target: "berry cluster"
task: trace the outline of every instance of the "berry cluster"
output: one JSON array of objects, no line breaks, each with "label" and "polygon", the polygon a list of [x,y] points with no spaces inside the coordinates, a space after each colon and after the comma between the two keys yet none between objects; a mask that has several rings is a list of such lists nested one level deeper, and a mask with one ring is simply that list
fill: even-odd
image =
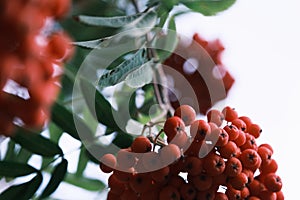
[{"label": "berry cluster", "polygon": [[167,144],[157,150],[155,149],[156,141],[152,143],[147,137],[139,136],[133,142],[130,148],[120,150],[116,155],[106,154],[100,159],[100,169],[106,173],[111,173],[108,181],[109,189],[107,200],[119,199],[123,200],[128,199],[151,200],[155,199],[164,200],[243,200],[267,200],[280,200],[284,199],[281,179],[276,173],[278,167],[276,161],[272,158],[273,150],[269,144],[256,145],[256,140],[262,132],[260,126],[252,122],[249,117],[239,116],[235,110],[230,107],[226,107],[221,111],[212,109],[207,112],[207,121],[202,119],[196,119],[196,113],[193,108],[187,105],[182,105],[176,109],[174,115],[166,120],[163,127]]},{"label": "berry cluster", "polygon": [[49,114],[49,109],[56,97],[59,91],[59,77],[55,76],[62,66],[62,62],[69,58],[72,53],[71,39],[64,31],[54,31],[54,21],[63,17],[67,12],[71,4],[71,0],[42,0],[38,1],[34,0],[1,0],[0,5],[0,98],[0,134],[8,136],[12,134],[16,123],[26,127],[35,128],[43,126]]},{"label": "berry cluster", "polygon": [[[234,79],[228,71],[222,62],[221,57],[224,47],[219,39],[212,41],[207,41],[199,36],[198,34],[194,34],[193,39],[194,42],[189,46],[179,45],[175,51],[164,63],[166,65],[171,67],[171,69],[166,68],[165,72],[170,77],[175,79],[173,87],[171,92],[170,90],[169,98],[173,107],[176,108],[180,105],[187,103],[197,108],[196,112],[204,114],[218,101],[224,99],[234,82]],[[191,89],[187,89],[187,84],[191,85]],[[216,94],[211,94],[211,91],[218,91]],[[178,76],[178,73],[182,75],[183,79]],[[188,98],[188,103],[183,101]],[[195,60],[190,62],[189,59]],[[180,91],[177,94],[176,91]],[[220,90],[225,90],[221,92]],[[199,110],[197,105],[199,105]],[[213,95],[213,98],[210,97]],[[184,82],[188,81],[188,83]]]}]

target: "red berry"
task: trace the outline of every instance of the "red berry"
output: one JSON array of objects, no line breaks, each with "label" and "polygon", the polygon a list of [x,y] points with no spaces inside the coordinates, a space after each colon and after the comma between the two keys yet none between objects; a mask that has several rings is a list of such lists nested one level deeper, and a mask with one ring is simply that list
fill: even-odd
[{"label": "red berry", "polygon": [[215,196],[214,200],[228,200],[228,198],[226,194],[225,193],[217,192],[215,195]]},{"label": "red berry", "polygon": [[279,192],[281,190],[282,186],[282,182],[280,177],[274,173],[270,173],[266,175],[264,180],[264,184],[266,188],[270,191],[275,192]]},{"label": "red berry", "polygon": [[251,183],[247,184],[249,185],[247,186],[251,194],[251,195],[256,196],[257,196],[264,190],[266,190],[265,185],[264,187],[263,183],[256,179],[254,179]]},{"label": "red berry", "polygon": [[166,167],[163,167],[157,170],[150,173],[152,179],[157,182],[166,182],[168,180],[170,172],[170,170],[169,166],[164,166]]},{"label": "red berry", "polygon": [[248,179],[247,175],[242,172],[240,173],[234,177],[230,178],[229,181],[229,185],[230,183],[232,187],[237,190],[242,190],[245,186],[246,188],[247,181],[248,183]]},{"label": "red berry", "polygon": [[208,175],[212,176],[216,176],[222,174],[225,169],[225,162],[222,157],[216,154],[212,153],[205,157],[203,163],[203,168],[206,172]]},{"label": "red berry", "polygon": [[180,117],[183,121],[186,126],[192,125],[191,124],[196,118],[196,113],[195,111],[191,106],[187,105],[183,105],[179,106],[176,110],[175,109],[174,116]]},{"label": "red berry", "polygon": [[125,191],[126,187],[124,183],[119,181],[116,177],[115,174],[112,174],[108,179],[108,185],[110,188],[110,192],[115,194],[119,195],[123,193]]},{"label": "red berry", "polygon": [[219,148],[218,149],[220,153],[220,154],[223,158],[228,159],[231,157],[236,157],[238,155],[239,151],[239,150],[236,144],[232,141],[227,141],[229,142],[225,145]]},{"label": "red berry", "polygon": [[274,151],[271,145],[266,143],[262,144],[258,146],[261,147],[263,146],[269,149],[272,153],[272,155]]},{"label": "red berry", "polygon": [[257,151],[260,156],[262,160],[262,166],[267,165],[271,162],[272,156],[272,151],[268,148],[264,146],[260,146]]},{"label": "red berry", "polygon": [[113,171],[116,167],[117,163],[116,157],[112,154],[106,154],[102,156],[100,160],[100,169],[105,173],[109,173]]},{"label": "red berry", "polygon": [[131,145],[131,148],[132,152],[137,153],[145,153],[151,151],[152,147],[151,142],[147,137],[143,136],[137,136],[139,137],[135,138]]},{"label": "red berry", "polygon": [[253,171],[254,171],[259,167],[261,163],[261,159],[257,152],[255,150],[251,149],[247,149],[243,151],[242,152],[239,158],[240,158],[241,161],[243,166],[244,167]]},{"label": "red berry", "polygon": [[119,200],[130,200],[128,199],[133,200],[139,200],[138,194],[135,192],[130,188],[129,188],[125,190],[119,198],[121,199]]},{"label": "red berry", "polygon": [[235,109],[228,106],[226,106],[222,111],[223,114],[226,121],[231,122],[236,119],[238,118],[238,114],[235,110]]},{"label": "red berry", "polygon": [[233,140],[236,144],[239,148],[240,147],[245,144],[246,140],[246,136],[244,132],[240,130],[238,136],[235,140]]},{"label": "red berry", "polygon": [[247,127],[245,122],[242,120],[238,118],[237,118],[233,120],[232,121],[232,125],[235,125],[239,130],[244,131],[245,131]]},{"label": "red berry", "polygon": [[190,133],[193,139],[196,140],[202,141],[203,140],[211,133],[211,129],[209,124],[206,121],[202,120],[195,120],[191,125],[190,129]]},{"label": "red berry", "polygon": [[245,143],[241,146],[240,147],[242,151],[246,149],[252,149],[256,150],[258,149],[255,138],[254,136],[247,133],[245,133],[246,139]]},{"label": "red berry", "polygon": [[161,160],[162,161],[164,165],[168,165],[174,162],[180,158],[181,156],[181,151],[177,145],[173,144],[168,144],[168,145],[161,148],[159,152]]},{"label": "red berry", "polygon": [[186,183],[182,185],[179,190],[181,198],[185,200],[194,200],[197,194],[197,192],[193,184],[189,183]]},{"label": "red berry", "polygon": [[201,174],[194,176],[188,176],[188,181],[192,183],[198,191],[205,191],[209,189],[213,184],[213,180],[212,176],[206,175],[208,174],[201,173]]},{"label": "red berry", "polygon": [[189,138],[186,132],[184,131],[182,131],[178,133],[175,135],[176,136],[172,138],[172,140],[170,140],[171,138],[170,139],[168,136],[167,141],[169,144],[174,144],[178,146],[180,148],[186,147],[185,146],[187,143],[189,139]]},{"label": "red berry", "polygon": [[175,176],[171,176],[169,180],[169,183],[167,184],[171,185],[177,189],[180,189],[182,185],[186,183],[182,176],[177,175]]},{"label": "red berry", "polygon": [[222,128],[219,128],[212,130],[210,136],[208,138],[209,141],[212,141],[213,145],[214,143],[216,147],[220,147],[226,145],[228,143],[229,139],[228,133],[223,129]]},{"label": "red berry", "polygon": [[260,135],[262,131],[262,130],[258,124],[251,124],[247,129],[248,133],[252,135],[256,138],[258,138]]},{"label": "red berry", "polygon": [[276,200],[277,196],[276,198],[276,194],[277,193],[273,192],[267,190],[262,191],[259,195],[260,199],[265,200]]},{"label": "red berry", "polygon": [[193,156],[189,156],[185,159],[184,164],[184,169],[189,175],[193,176],[198,175],[202,172],[203,166],[203,160],[197,157]]},{"label": "red berry", "polygon": [[134,153],[131,152],[127,149],[120,149],[117,154],[116,157],[118,165],[121,168],[125,168],[123,169],[129,168],[134,166],[136,162],[136,158],[134,154]]},{"label": "red berry", "polygon": [[226,161],[226,165],[224,173],[230,177],[234,177],[241,173],[242,171],[242,164],[239,159],[235,157],[232,157],[230,158]]},{"label": "red berry", "polygon": [[261,165],[259,169],[260,169],[260,173],[264,175],[268,174],[269,173],[276,173],[277,169],[278,169],[278,165],[276,161],[277,160],[271,159],[270,162],[265,163]]},{"label": "red berry", "polygon": [[143,193],[150,190],[153,186],[151,176],[149,174],[145,173],[138,173],[133,175],[129,182],[129,185],[132,190],[137,193]]},{"label": "red berry", "polygon": [[159,200],[180,200],[180,195],[178,190],[172,186],[168,185],[164,187],[163,187],[160,192],[159,195]]},{"label": "red berry", "polygon": [[246,129],[245,132],[247,132],[248,128],[248,126],[249,128],[252,123],[251,119],[249,117],[245,116],[241,116],[237,119],[241,119],[246,125]]},{"label": "red berry", "polygon": [[229,137],[230,142],[231,141],[234,141],[239,135],[240,131],[239,130],[236,126],[232,125],[226,125],[224,128],[224,130],[228,133]]},{"label": "red berry", "polygon": [[222,124],[224,119],[224,117],[223,113],[218,110],[214,109],[213,109],[209,111],[208,110],[207,117],[207,121],[210,122],[215,123],[219,128]]},{"label": "red berry", "polygon": [[242,198],[241,190],[237,190],[232,187],[232,186],[228,184],[227,187],[225,194],[227,195],[229,200],[241,200]]},{"label": "red berry", "polygon": [[128,183],[131,179],[133,175],[134,170],[133,168],[129,168],[123,171],[119,170],[114,170],[113,174],[114,174],[117,180],[124,183]]},{"label": "red berry", "polygon": [[175,116],[168,118],[164,124],[164,125],[163,129],[168,138],[169,142],[170,141],[175,137],[177,133],[184,131],[185,131],[185,125],[181,118],[177,117],[178,116]]},{"label": "red berry", "polygon": [[163,166],[163,164],[160,157],[158,153],[153,151],[149,151],[151,152],[144,153],[141,157],[140,159],[142,163],[143,167],[144,170],[148,172],[155,171],[161,169]]},{"label": "red berry", "polygon": [[284,200],[284,198],[285,200],[284,195],[282,191],[277,191],[279,192],[276,192],[277,199],[275,200]]}]

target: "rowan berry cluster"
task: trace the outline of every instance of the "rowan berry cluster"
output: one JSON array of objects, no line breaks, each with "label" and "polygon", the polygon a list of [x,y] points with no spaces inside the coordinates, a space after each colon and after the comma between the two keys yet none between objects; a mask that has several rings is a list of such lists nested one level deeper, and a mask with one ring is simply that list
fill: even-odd
[{"label": "rowan berry cluster", "polygon": [[[175,92],[170,91],[169,98],[173,107],[176,108],[182,104],[182,100],[187,99],[193,103],[193,105],[199,105],[199,108],[195,108],[197,112],[204,114],[218,101],[224,99],[234,83],[234,79],[228,70],[224,65],[222,61],[222,54],[225,48],[219,39],[208,41],[204,39],[198,34],[194,34],[193,39],[194,42],[188,46],[182,45],[179,44],[175,51],[164,63],[165,65],[170,66],[172,70],[167,68],[165,71],[167,75],[177,80],[171,82],[174,82],[174,86],[170,86]],[[186,84],[191,86],[191,90],[187,90]],[[219,91],[213,94],[213,98],[211,98],[212,94],[210,91]],[[182,80],[178,75],[178,73],[183,76]],[[220,93],[220,88],[225,91],[221,92]],[[180,91],[177,94],[176,91]]]},{"label": "rowan berry cluster", "polygon": [[64,61],[70,57],[72,53],[71,39],[64,31],[54,31],[55,20],[62,18],[67,12],[71,4],[71,0],[42,0],[38,1],[34,0],[1,0],[0,5],[0,71],[0,134],[8,136],[12,134],[16,123],[19,125],[32,128],[39,128],[43,126],[49,115],[49,110],[59,91],[59,78],[55,74],[61,70]]},{"label": "rowan berry cluster", "polygon": [[207,120],[196,119],[196,113],[193,108],[187,105],[182,105],[176,109],[174,115],[166,120],[163,127],[167,144],[156,151],[152,142],[146,136],[139,136],[133,142],[130,148],[120,150],[116,155],[106,154],[100,159],[100,169],[106,173],[111,173],[108,181],[109,189],[107,200],[118,199],[125,200],[151,200],[155,199],[164,200],[168,199],[173,200],[239,200],[243,199],[252,200],[277,200],[285,199],[282,192],[282,181],[276,173],[278,167],[276,161],[272,158],[273,150],[269,144],[257,145],[256,140],[260,135],[262,131],[259,125],[252,122],[250,118],[245,116],[238,116],[237,112],[230,107],[226,107],[221,111],[212,109],[207,112]]}]

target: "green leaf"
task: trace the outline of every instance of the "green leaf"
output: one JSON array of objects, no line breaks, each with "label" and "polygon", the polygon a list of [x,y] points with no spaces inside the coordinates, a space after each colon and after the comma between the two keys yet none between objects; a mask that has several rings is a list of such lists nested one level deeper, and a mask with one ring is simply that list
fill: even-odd
[{"label": "green leaf", "polygon": [[105,38],[104,38],[93,40],[77,42],[72,43],[74,44],[74,45],[90,49],[99,48],[97,49],[102,48],[106,48],[110,43],[110,41],[112,37],[107,37]]},{"label": "green leaf", "polygon": [[48,129],[49,129],[50,139],[55,142],[58,143],[61,136],[62,136],[63,132],[63,130],[59,128],[56,124],[52,123],[50,123]]},{"label": "green leaf", "polygon": [[[84,123],[82,119],[80,118],[75,114],[74,114],[65,107],[60,104],[61,103],[55,102],[52,107],[52,121],[59,127],[64,131],[71,135],[74,138],[78,140],[82,139],[83,140],[92,140],[93,138],[93,133],[88,126]],[[81,131],[81,135],[79,136],[78,130]]]},{"label": "green leaf", "polygon": [[14,141],[10,140],[9,139],[7,150],[5,155],[4,160],[10,161],[14,161],[16,157],[16,153],[15,148],[16,145]]},{"label": "green leaf", "polygon": [[113,69],[108,71],[101,76],[98,85],[102,88],[115,85],[120,82],[125,80],[128,74],[139,68],[144,64],[150,60],[147,55],[147,49],[145,48],[141,48],[130,58],[126,60],[119,65]]},{"label": "green leaf", "polygon": [[33,153],[43,156],[49,157],[54,156],[59,154],[62,155],[63,153],[60,147],[56,144],[47,138],[41,135],[31,131],[23,129],[24,128],[19,128],[13,137],[11,137],[12,140],[19,144],[24,148],[25,148]]},{"label": "green leaf", "polygon": [[148,11],[130,23],[124,26],[123,27],[121,30],[122,31],[128,30],[132,32],[131,33],[132,37],[135,37],[146,34],[147,33],[156,25],[157,21],[157,13],[153,10],[155,9],[149,9]]},{"label": "green leaf", "polygon": [[65,159],[63,159],[55,168],[52,174],[51,178],[48,183],[44,190],[43,191],[40,197],[40,199],[50,196],[58,187],[61,182],[63,181],[65,176],[67,172],[68,161]]},{"label": "green leaf", "polygon": [[20,162],[21,163],[27,163],[30,158],[31,158],[32,154],[31,152],[24,148],[21,148],[16,157],[16,161]]},{"label": "green leaf", "polygon": [[29,165],[16,162],[2,161],[0,161],[0,176],[11,177],[15,178],[16,177],[24,176],[37,172],[37,170],[31,166]]},{"label": "green leaf", "polygon": [[199,12],[207,16],[215,15],[219,12],[223,11],[227,9],[234,4],[236,0],[181,0],[180,2],[192,10],[196,12]]},{"label": "green leaf", "polygon": [[31,198],[35,193],[40,186],[42,182],[43,178],[40,172],[33,178],[33,179],[28,182],[16,185],[14,185],[10,187],[0,194],[0,200],[26,200],[31,199]]},{"label": "green leaf", "polygon": [[116,112],[114,109],[101,93],[89,82],[87,80],[81,79],[80,81],[80,85],[83,95],[84,98],[91,113],[98,121],[99,122],[111,128],[111,129],[118,130],[118,127],[114,120],[114,118],[112,112]]},{"label": "green leaf", "polygon": [[89,161],[89,159],[86,154],[86,150],[85,149],[81,149],[79,156],[79,159],[77,165],[77,169],[75,175],[79,177],[83,175],[84,170],[85,170],[87,165]]},{"label": "green leaf", "polygon": [[135,70],[129,74],[127,76],[125,79],[125,83],[129,86],[133,88],[139,88],[151,82],[153,75],[152,65],[153,63],[154,62],[150,61],[141,66],[141,67]]},{"label": "green leaf", "polygon": [[66,182],[75,186],[91,191],[99,191],[103,190],[106,186],[104,183],[97,179],[95,179],[84,177],[83,176],[79,177],[74,174],[70,173],[67,173],[65,178],[65,182]]},{"label": "green leaf", "polygon": [[130,147],[133,141],[133,137],[130,135],[126,133],[120,132],[116,135],[116,136],[112,142],[112,143],[120,148],[126,148]]},{"label": "green leaf", "polygon": [[96,26],[105,26],[109,27],[118,28],[122,27],[132,22],[138,18],[142,15],[144,15],[144,13],[140,13],[136,14],[127,16],[123,16],[105,17],[92,16],[80,15],[75,17],[75,19],[82,23],[89,25]]}]

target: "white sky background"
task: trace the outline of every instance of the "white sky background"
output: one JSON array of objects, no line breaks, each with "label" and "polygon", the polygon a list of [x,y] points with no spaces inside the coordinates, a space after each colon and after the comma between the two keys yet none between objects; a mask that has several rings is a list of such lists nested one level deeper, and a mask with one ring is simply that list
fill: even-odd
[{"label": "white sky background", "polygon": [[300,49],[300,25],[299,21],[300,17],[300,2],[296,0],[288,0],[284,1],[274,0],[237,0],[236,4],[224,12],[214,17],[204,17],[199,14],[189,14],[177,19],[178,31],[187,35],[191,35],[196,31],[205,38],[210,39],[220,38],[225,47],[223,58],[224,63],[234,76],[236,80],[235,84],[225,102],[220,103],[235,107],[239,114],[248,116],[256,123],[260,124],[263,130],[262,136],[257,140],[258,144],[265,143],[271,144],[275,150],[273,155],[279,166],[277,174],[281,176],[284,184],[283,190],[287,200],[298,199],[299,195],[298,190],[298,183],[300,176],[298,172],[299,168],[298,164],[300,135],[299,123],[300,115]]}]

